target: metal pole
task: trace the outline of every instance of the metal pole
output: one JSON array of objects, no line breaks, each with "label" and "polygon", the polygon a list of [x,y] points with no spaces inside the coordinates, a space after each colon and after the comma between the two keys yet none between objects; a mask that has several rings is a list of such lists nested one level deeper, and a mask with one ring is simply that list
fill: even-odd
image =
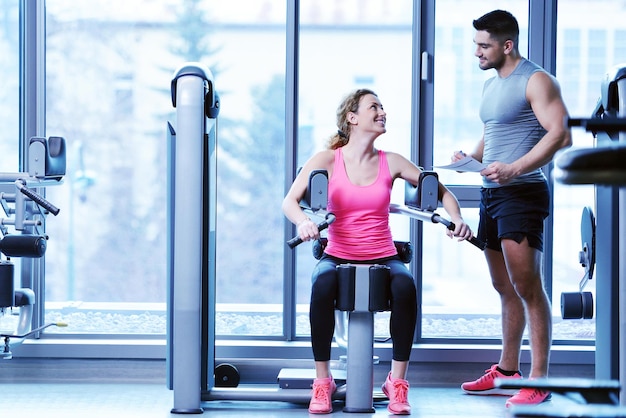
[{"label": "metal pole", "polygon": [[[619,290],[619,357],[619,380],[623,390],[620,394],[620,404],[626,407],[626,396],[624,392],[626,384],[626,293],[626,195],[626,185],[622,184],[619,192],[618,201],[618,208],[619,214],[618,218],[619,226],[618,240],[619,252],[618,284]],[[626,79],[621,78],[618,82],[619,100],[619,116],[623,118],[626,117]],[[619,134],[619,143],[623,145],[626,144],[626,132],[622,131]]]},{"label": "metal pole", "polygon": [[173,203],[172,248],[170,254],[173,258],[173,276],[171,282],[171,339],[172,384],[174,392],[174,405],[171,412],[185,414],[202,413],[201,402],[201,285],[203,257],[203,180],[204,176],[203,157],[204,153],[206,121],[204,105],[206,80],[210,75],[209,70],[197,65],[188,65],[179,70],[172,84],[174,104],[177,109],[177,128],[174,155],[172,159],[174,166],[172,188]]}]

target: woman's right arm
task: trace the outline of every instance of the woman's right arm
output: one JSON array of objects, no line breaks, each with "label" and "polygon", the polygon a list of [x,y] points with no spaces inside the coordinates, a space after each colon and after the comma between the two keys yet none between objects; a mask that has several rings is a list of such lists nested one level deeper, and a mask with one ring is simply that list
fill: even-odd
[{"label": "woman's right arm", "polygon": [[330,171],[334,157],[334,152],[330,150],[325,150],[316,154],[307,161],[296,177],[283,201],[282,206],[283,212],[288,219],[297,226],[297,232],[299,237],[304,241],[319,238],[319,231],[316,224],[310,219],[300,206],[300,202],[305,195],[308,184],[309,177],[312,171],[320,169],[328,171],[330,176]]}]

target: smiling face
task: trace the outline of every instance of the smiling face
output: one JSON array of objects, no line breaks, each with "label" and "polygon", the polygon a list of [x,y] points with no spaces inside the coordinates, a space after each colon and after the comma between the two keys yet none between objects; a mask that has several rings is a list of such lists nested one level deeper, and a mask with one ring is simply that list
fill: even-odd
[{"label": "smiling face", "polygon": [[492,37],[487,31],[477,30],[474,38],[474,42],[476,46],[475,55],[479,60],[479,68],[486,70],[493,68],[497,70],[503,66],[505,61],[507,48],[510,48],[511,41],[500,42]]},{"label": "smiling face", "polygon": [[357,126],[362,130],[367,130],[381,134],[386,132],[386,114],[378,97],[372,94],[366,94],[360,98],[358,109],[356,112],[351,112],[349,116],[349,120],[351,124]]}]

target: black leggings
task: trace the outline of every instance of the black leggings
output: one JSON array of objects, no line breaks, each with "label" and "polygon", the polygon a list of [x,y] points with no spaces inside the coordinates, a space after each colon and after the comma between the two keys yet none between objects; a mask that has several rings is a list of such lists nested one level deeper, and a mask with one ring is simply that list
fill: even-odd
[{"label": "black leggings", "polygon": [[[312,348],[315,361],[329,361],[331,356],[331,346],[335,324],[335,302],[337,290],[337,282],[336,265],[349,262],[344,260],[324,254],[316,266],[312,274],[312,286],[309,318],[310,316]],[[417,300],[415,283],[406,265],[396,256],[388,259],[376,260],[366,263],[385,265],[390,268],[391,306],[390,330],[393,346],[393,360],[400,361],[408,361],[410,356],[416,323],[417,309]]]}]

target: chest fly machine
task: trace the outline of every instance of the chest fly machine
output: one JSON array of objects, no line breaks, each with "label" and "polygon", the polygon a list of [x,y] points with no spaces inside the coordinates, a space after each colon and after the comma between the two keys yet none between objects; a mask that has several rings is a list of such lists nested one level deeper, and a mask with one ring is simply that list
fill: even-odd
[{"label": "chest fly machine", "polygon": [[[290,383],[289,369],[284,369],[279,373],[278,384],[266,387],[238,387],[239,378],[235,369],[222,370],[216,364],[215,330],[216,308],[215,288],[216,280],[216,198],[217,120],[220,103],[211,71],[200,63],[186,63],[175,72],[171,85],[172,102],[176,110],[176,130],[172,124],[167,125],[168,147],[168,242],[167,349],[166,355],[167,387],[173,391],[173,407],[170,412],[177,414],[202,414],[206,402],[219,400],[240,401],[282,401],[296,403],[309,403],[312,378],[306,377],[305,385]],[[354,344],[348,355],[348,386],[337,393],[337,399],[346,398],[346,412],[363,412],[372,410],[372,362],[373,332],[371,318],[373,312],[388,309],[388,298],[371,297],[373,293],[384,295],[387,276],[384,269],[375,268],[373,273],[347,267],[345,276],[351,285],[347,286],[347,295],[339,304],[354,315],[348,322],[348,339],[369,342],[365,344]],[[435,200],[430,211],[424,211],[419,207],[391,206],[390,211],[425,221],[444,224],[447,228],[454,229],[454,225],[433,212],[437,202],[437,190],[421,191]],[[334,222],[334,215],[325,212],[327,201],[327,175],[318,172],[308,193],[316,197],[319,204],[309,207],[324,215],[324,219],[318,226],[321,230]],[[376,282],[383,292],[372,292],[369,287],[358,284],[361,276]],[[288,241],[291,248],[299,244],[299,238]],[[232,385],[217,384],[225,377]],[[432,181],[432,176],[425,176],[425,180]],[[420,203],[426,200],[420,196]]]}]

